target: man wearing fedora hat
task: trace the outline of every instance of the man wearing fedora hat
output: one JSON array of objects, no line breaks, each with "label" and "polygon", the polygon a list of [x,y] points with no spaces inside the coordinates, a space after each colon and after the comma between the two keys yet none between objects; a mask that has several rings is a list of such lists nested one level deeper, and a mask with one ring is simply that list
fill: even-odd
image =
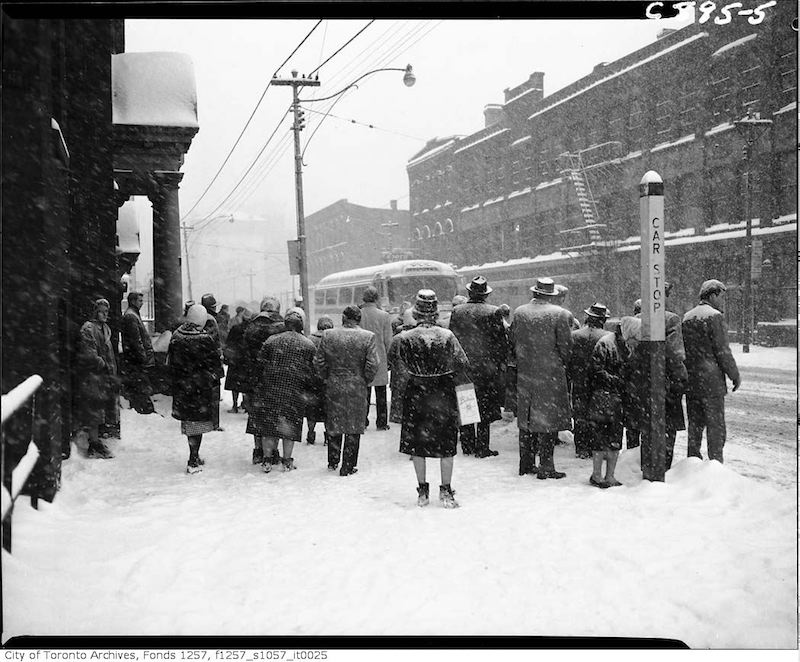
[{"label": "man wearing fedora hat", "polygon": [[535,463],[536,453],[540,458],[537,479],[562,478],[566,475],[554,469],[553,451],[559,430],[570,429],[572,414],[567,383],[567,367],[573,343],[570,323],[571,313],[552,302],[557,290],[551,278],[539,278],[531,290],[534,299],[515,310],[511,327],[511,342],[517,365],[517,418],[519,431],[520,463],[520,474],[527,473]]},{"label": "man wearing fedora hat", "polygon": [[594,303],[589,308],[584,310],[585,315],[584,326],[572,332],[573,345],[568,366],[568,375],[570,376],[574,425],[575,456],[584,460],[592,457],[592,451],[590,447],[590,427],[587,415],[591,386],[589,382],[589,369],[592,353],[597,342],[605,333],[604,325],[610,314],[606,306],[600,303]]},{"label": "man wearing fedora hat", "polygon": [[469,297],[467,302],[454,308],[449,327],[460,343],[469,360],[471,377],[475,387],[481,420],[477,425],[477,436],[474,424],[466,425],[459,428],[463,454],[474,453],[477,458],[496,456],[499,452],[489,448],[491,422],[501,419],[501,409],[504,399],[503,369],[507,361],[507,337],[502,315],[498,307],[487,303],[486,299],[492,290],[484,276],[476,276],[466,287]]},{"label": "man wearing fedora hat", "polygon": [[726,289],[725,285],[717,279],[704,281],[700,289],[700,304],[683,315],[682,331],[686,354],[686,366],[688,374],[687,406],[688,422],[688,456],[701,458],[702,429],[707,430],[707,445],[709,458],[723,462],[723,449],[726,438],[726,430],[724,414],[724,397],[727,392],[726,376],[733,382],[733,392],[739,388],[741,379],[736,362],[732,355],[727,338],[727,331],[723,318],[723,299]]}]

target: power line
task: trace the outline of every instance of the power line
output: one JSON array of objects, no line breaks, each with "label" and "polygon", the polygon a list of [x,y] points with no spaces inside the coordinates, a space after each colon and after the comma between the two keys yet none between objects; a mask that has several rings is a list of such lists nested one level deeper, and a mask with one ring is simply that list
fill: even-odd
[{"label": "power line", "polygon": [[376,21],[373,19],[354,35],[330,56],[321,64],[309,73],[309,77],[318,71],[334,57],[353,41],[373,23]]},{"label": "power line", "polygon": [[306,108],[304,109],[316,114],[328,115],[333,118],[343,121],[373,129],[409,138],[423,142],[427,142],[427,140],[399,132],[381,128],[374,125],[361,122],[353,119],[349,119],[338,116],[331,113],[326,113],[310,108]]},{"label": "power line", "polygon": [[[190,209],[186,212],[181,220],[185,220],[197,206],[217,179],[227,163],[251,122],[265,95],[271,84],[270,78],[251,114],[225,159],[220,167],[206,188]],[[321,18],[295,48],[292,52],[275,71],[275,75],[300,48],[317,28],[322,21]]]}]

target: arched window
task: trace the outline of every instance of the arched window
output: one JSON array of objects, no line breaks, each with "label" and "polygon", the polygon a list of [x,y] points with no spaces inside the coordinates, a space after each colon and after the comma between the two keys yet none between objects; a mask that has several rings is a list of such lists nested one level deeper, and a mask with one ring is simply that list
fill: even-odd
[{"label": "arched window", "polygon": [[412,240],[415,241],[420,241],[422,237],[421,233],[419,228],[415,228],[412,234]]},{"label": "arched window", "polygon": [[448,218],[445,220],[444,227],[444,231],[450,233],[454,232],[454,225],[452,219]]},{"label": "arched window", "polygon": [[430,226],[427,225],[423,226],[422,231],[423,237],[428,240],[431,236],[431,231]]},{"label": "arched window", "polygon": [[443,228],[441,222],[437,221],[434,227],[433,235],[436,236],[440,236],[444,234]]}]

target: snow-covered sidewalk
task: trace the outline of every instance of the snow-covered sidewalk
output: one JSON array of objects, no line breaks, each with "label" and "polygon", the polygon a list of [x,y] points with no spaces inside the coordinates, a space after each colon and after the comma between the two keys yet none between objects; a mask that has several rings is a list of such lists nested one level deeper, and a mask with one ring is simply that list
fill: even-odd
[{"label": "snow-covered sidewalk", "polygon": [[[382,433],[370,428],[362,440],[358,474],[346,478],[327,472],[325,446],[295,445],[296,472],[266,474],[250,463],[251,437],[244,434],[246,416],[224,413],[230,405],[227,391],[222,416],[224,432],[205,435],[201,452],[207,463],[201,475],[185,475],[187,445],[169,411],[170,399],[160,395],[156,406],[165,418],[122,410],[123,440],[111,444],[115,460],[88,460],[76,452],[63,464],[63,486],[55,501],[34,512],[22,498],[14,511],[13,556],[3,552],[3,639],[22,634],[145,635],[510,635],[661,637],[679,639],[696,648],[795,648],[797,644],[797,491],[742,476],[727,465],[685,458],[685,439],[664,484],[642,481],[637,451],[623,451],[616,475],[626,486],[602,491],[589,485],[590,461],[576,459],[571,442],[556,448],[556,464],[568,478],[542,481],[517,475],[517,432],[515,422],[499,421],[492,426],[492,445],[501,455],[485,459],[457,456],[453,484],[462,508],[447,511],[435,500],[427,508],[417,508],[414,472],[407,457],[398,453],[399,425]],[[428,461],[431,492],[438,495],[438,463]]]}]

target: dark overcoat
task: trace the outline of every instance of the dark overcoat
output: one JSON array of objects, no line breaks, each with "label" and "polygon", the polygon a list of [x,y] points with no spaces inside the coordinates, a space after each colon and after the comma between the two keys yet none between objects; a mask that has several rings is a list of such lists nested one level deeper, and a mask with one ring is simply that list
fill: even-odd
[{"label": "dark overcoat", "polygon": [[226,390],[238,392],[244,392],[248,390],[247,371],[248,366],[244,334],[250,321],[244,320],[230,328],[223,351],[227,366],[225,385]]},{"label": "dark overcoat", "polygon": [[143,395],[152,395],[152,389],[147,372],[148,369],[154,367],[155,362],[151,339],[144,324],[141,319],[139,309],[129,306],[121,319],[120,325],[122,345],[122,351],[120,366],[127,388]]},{"label": "dark overcoat", "polygon": [[375,335],[356,326],[324,330],[314,360],[314,364],[317,374],[325,383],[326,430],[330,435],[349,434],[360,434],[364,433],[368,407],[366,389],[375,377],[378,367],[378,358]]},{"label": "dark overcoat", "polygon": [[362,315],[360,324],[361,328],[372,332],[376,335],[376,346],[379,362],[378,371],[371,386],[386,386],[389,382],[387,355],[393,336],[390,314],[378,308],[375,302],[365,302],[360,309]]},{"label": "dark overcoat", "polygon": [[415,327],[398,334],[396,341],[397,360],[408,376],[403,395],[403,406],[400,451],[413,456],[430,457],[451,457],[455,455],[459,423],[458,407],[455,386],[469,380],[469,361],[457,338],[450,330],[428,322],[422,322]]},{"label": "dark overcoat", "polygon": [[106,408],[109,402],[116,397],[117,366],[111,342],[111,330],[107,324],[98,320],[88,320],[81,326],[78,339],[76,360],[78,376],[78,404],[77,411],[79,422],[84,425],[97,425],[104,422]]},{"label": "dark overcoat", "polygon": [[588,370],[589,402],[587,406],[587,418],[616,426],[623,425],[626,382],[624,373],[629,351],[624,342],[612,332],[603,332],[601,338],[597,340],[591,352]]},{"label": "dark overcoat", "polygon": [[257,378],[255,388],[251,395],[248,423],[246,432],[250,434],[280,438],[285,440],[300,441],[302,437],[302,425],[313,381],[313,361],[315,353],[314,343],[297,331],[289,330],[269,337],[263,344],[257,358]]},{"label": "dark overcoat", "polygon": [[398,424],[402,423],[403,409],[403,400],[405,388],[407,384],[409,376],[408,370],[403,362],[399,360],[399,347],[400,329],[398,326],[398,334],[394,336],[387,355],[387,360],[390,373],[390,391],[391,395],[389,417],[390,421]]},{"label": "dark overcoat", "polygon": [[573,345],[568,364],[568,373],[571,383],[571,389],[573,413],[575,418],[585,419],[587,411],[591,389],[589,381],[589,371],[592,352],[598,340],[606,333],[603,329],[587,325],[572,331]]},{"label": "dark overcoat", "polygon": [[470,301],[454,307],[449,323],[449,328],[458,340],[469,361],[471,378],[475,388],[482,422],[486,423],[501,419],[501,410],[505,400],[505,368],[507,361],[508,339],[501,311],[498,307],[484,302]]},{"label": "dark overcoat", "polygon": [[535,299],[515,309],[511,329],[511,341],[517,364],[517,420],[519,429],[540,433],[571,429],[572,415],[567,384],[566,368],[572,348],[571,315],[567,310],[541,299]]},{"label": "dark overcoat", "polygon": [[689,311],[683,317],[682,332],[686,355],[686,367],[688,375],[687,397],[723,396],[727,393],[726,376],[733,381],[739,380],[738,367],[729,347],[723,314],[704,301]]},{"label": "dark overcoat", "polygon": [[[325,421],[325,384],[314,369],[313,374],[313,379],[308,401],[306,407],[306,417],[310,420],[315,422],[320,421]],[[309,338],[313,342],[315,354],[320,344],[322,336],[322,331],[317,330],[312,332]]]},{"label": "dark overcoat", "polygon": [[223,367],[217,343],[209,333],[194,324],[187,322],[182,325],[173,333],[167,352],[167,361],[170,366],[172,375],[172,417],[182,421],[212,421],[215,414],[214,409],[219,407],[218,391],[219,381],[223,374]]},{"label": "dark overcoat", "polygon": [[283,319],[278,312],[262,312],[251,319],[244,332],[245,358],[246,364],[244,368],[244,392],[249,392],[254,388],[257,377],[257,357],[264,342],[272,335],[281,333],[285,330]]}]

